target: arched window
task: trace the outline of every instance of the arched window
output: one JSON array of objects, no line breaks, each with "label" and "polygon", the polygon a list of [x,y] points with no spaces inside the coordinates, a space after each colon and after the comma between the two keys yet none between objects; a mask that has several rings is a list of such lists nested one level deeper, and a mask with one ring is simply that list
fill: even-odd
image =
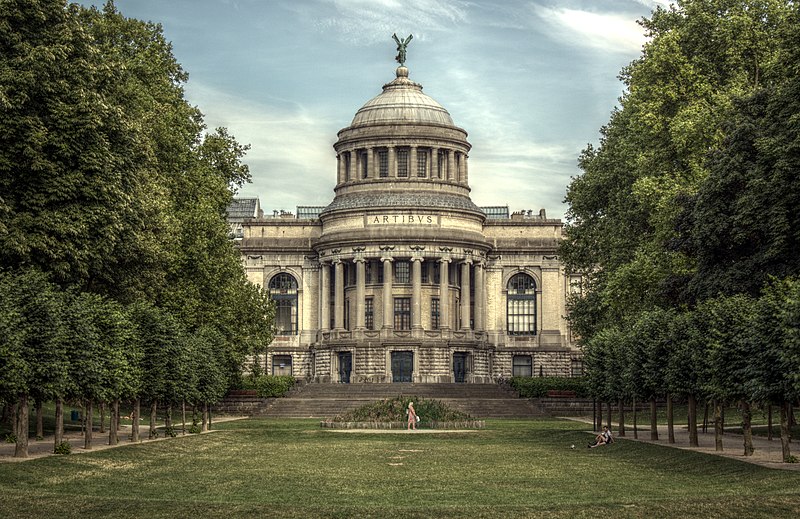
[{"label": "arched window", "polygon": [[536,287],[534,279],[529,275],[522,273],[518,273],[511,278],[507,287],[507,333],[510,335],[536,335]]},{"label": "arched window", "polygon": [[297,320],[298,310],[297,283],[294,277],[289,274],[281,273],[272,278],[268,286],[271,299],[276,302],[276,313],[275,317],[276,333],[279,335],[296,335],[298,331]]}]

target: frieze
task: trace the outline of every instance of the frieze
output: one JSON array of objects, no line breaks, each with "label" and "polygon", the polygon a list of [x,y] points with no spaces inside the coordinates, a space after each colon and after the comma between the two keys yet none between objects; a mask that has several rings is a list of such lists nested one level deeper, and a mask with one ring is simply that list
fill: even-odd
[{"label": "frieze", "polygon": [[406,213],[400,214],[380,214],[366,215],[366,225],[418,225],[429,226],[438,225],[439,221],[437,215],[428,214]]}]

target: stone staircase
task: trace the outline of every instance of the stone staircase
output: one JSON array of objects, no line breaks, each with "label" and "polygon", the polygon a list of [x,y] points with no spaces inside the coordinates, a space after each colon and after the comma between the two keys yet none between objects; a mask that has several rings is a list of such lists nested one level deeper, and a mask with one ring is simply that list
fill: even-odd
[{"label": "stone staircase", "polygon": [[427,384],[393,383],[389,384],[307,384],[294,388],[285,398],[259,399],[254,397],[242,398],[235,402],[228,398],[217,406],[217,412],[248,414],[255,416],[289,418],[310,418],[327,419],[380,399],[395,397],[399,395],[438,400],[477,419],[492,418],[526,418],[549,415],[542,408],[496,384]]}]

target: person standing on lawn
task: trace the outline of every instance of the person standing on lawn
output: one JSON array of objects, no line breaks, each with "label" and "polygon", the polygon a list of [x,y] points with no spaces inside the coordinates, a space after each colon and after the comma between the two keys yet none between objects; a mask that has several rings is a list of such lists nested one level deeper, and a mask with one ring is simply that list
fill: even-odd
[{"label": "person standing on lawn", "polygon": [[408,417],[408,425],[407,429],[411,431],[412,427],[415,431],[417,428],[417,416],[414,407],[413,402],[409,402],[407,411]]}]

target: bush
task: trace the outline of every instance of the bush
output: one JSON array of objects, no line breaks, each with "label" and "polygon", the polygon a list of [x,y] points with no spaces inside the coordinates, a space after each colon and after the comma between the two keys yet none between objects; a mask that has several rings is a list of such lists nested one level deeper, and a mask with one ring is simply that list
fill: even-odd
[{"label": "bush", "polygon": [[509,385],[515,390],[524,398],[539,398],[546,397],[548,391],[552,390],[563,391],[574,391],[577,397],[585,398],[589,396],[585,377],[575,377],[571,378],[563,377],[514,377],[509,380]]},{"label": "bush", "polygon": [[5,436],[5,442],[8,443],[16,443],[17,441],[17,437],[15,434],[11,433],[10,433]]},{"label": "bush", "polygon": [[437,400],[427,400],[409,396],[400,396],[390,399],[386,399],[362,406],[343,415],[339,415],[334,418],[333,422],[407,422],[407,412],[409,402],[414,402],[415,409],[422,422],[442,422],[472,420],[471,416],[467,414],[453,409]]},{"label": "bush", "polygon": [[245,377],[243,380],[242,389],[256,390],[259,397],[263,398],[276,397],[282,397],[295,385],[296,379],[291,376],[283,376],[261,375],[256,377]]},{"label": "bush", "polygon": [[59,445],[55,447],[54,452],[54,454],[65,455],[67,455],[71,453],[71,444],[65,441],[62,441]]}]

